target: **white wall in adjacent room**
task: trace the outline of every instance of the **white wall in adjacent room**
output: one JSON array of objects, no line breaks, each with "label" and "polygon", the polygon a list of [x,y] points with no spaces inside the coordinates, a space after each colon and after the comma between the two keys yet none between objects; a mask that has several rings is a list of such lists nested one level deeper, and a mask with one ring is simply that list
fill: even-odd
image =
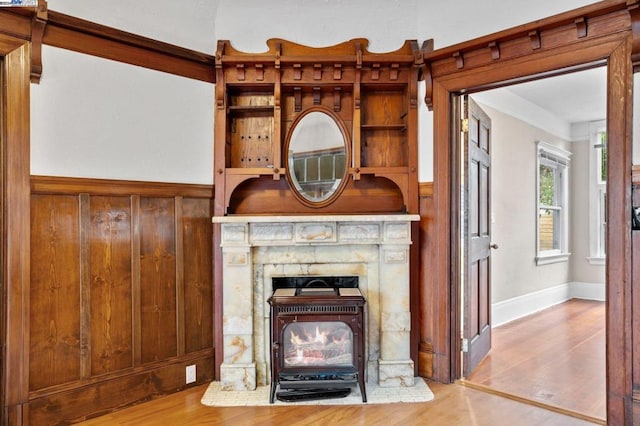
[{"label": "white wall in adjacent room", "polygon": [[492,242],[499,244],[499,249],[491,252],[492,303],[495,303],[569,282],[571,270],[569,261],[538,266],[536,262],[536,169],[537,141],[543,141],[567,150],[571,147],[569,142],[547,131],[486,105],[480,105],[491,119],[492,136],[491,205],[491,226]]}]

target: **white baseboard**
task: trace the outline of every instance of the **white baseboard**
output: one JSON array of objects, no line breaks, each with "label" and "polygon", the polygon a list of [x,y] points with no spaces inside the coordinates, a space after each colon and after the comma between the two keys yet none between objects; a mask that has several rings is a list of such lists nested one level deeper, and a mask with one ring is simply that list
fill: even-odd
[{"label": "white baseboard", "polygon": [[570,282],[527,294],[503,301],[492,304],[491,318],[492,327],[496,327],[517,319],[548,308],[552,306],[573,298],[605,301],[605,284],[574,282]]},{"label": "white baseboard", "polygon": [[570,282],[570,294],[571,298],[585,299],[587,300],[606,301],[606,287],[604,283],[596,283],[574,282]]}]

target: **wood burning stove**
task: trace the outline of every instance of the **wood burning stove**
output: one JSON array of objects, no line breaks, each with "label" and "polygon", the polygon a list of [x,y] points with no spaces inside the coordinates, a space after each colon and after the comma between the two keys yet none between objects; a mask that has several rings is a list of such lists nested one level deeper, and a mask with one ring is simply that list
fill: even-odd
[{"label": "wood burning stove", "polygon": [[279,399],[289,400],[307,397],[328,397],[339,394],[357,384],[360,389],[363,402],[367,402],[364,382],[365,354],[364,342],[365,330],[364,310],[366,301],[357,287],[357,277],[274,277],[274,294],[269,298],[271,317],[271,385],[270,402],[274,403],[277,387]]}]

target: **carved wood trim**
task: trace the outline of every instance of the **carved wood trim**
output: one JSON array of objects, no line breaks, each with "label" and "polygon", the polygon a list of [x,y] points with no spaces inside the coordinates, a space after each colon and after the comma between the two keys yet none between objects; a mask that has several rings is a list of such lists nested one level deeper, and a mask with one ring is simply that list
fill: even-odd
[{"label": "carved wood trim", "polygon": [[580,38],[586,37],[587,35],[588,28],[586,19],[583,17],[579,17],[581,18],[578,18],[574,21],[576,26],[577,33],[577,37]]},{"label": "carved wood trim", "polygon": [[[355,42],[356,58],[356,69],[354,87],[353,92],[354,102],[354,121],[356,116],[358,117],[359,117],[359,113],[356,115],[355,111],[360,109],[361,105],[361,92],[362,70],[362,59],[363,55],[362,50],[362,41]],[[358,119],[358,123],[354,122],[354,126],[357,125],[358,129],[357,131],[359,132],[359,118]],[[358,176],[354,175],[354,180],[359,179],[359,174]],[[359,142],[360,138],[358,137],[353,139]],[[355,167],[359,168],[359,164]],[[357,174],[360,172],[355,172]],[[359,145],[357,148],[359,149]]]},{"label": "carved wood trim", "polygon": [[342,77],[342,64],[334,64],[334,72],[333,76],[334,80],[340,80]]},{"label": "carved wood trim", "polygon": [[458,52],[460,51],[452,53],[455,60],[457,69],[461,69],[464,68],[464,58],[462,52]]},{"label": "carved wood trim", "polygon": [[531,48],[532,50],[536,50],[541,48],[541,41],[540,32],[537,30],[533,30],[535,31],[530,31],[528,34],[531,44]]},{"label": "carved wood trim", "polygon": [[258,174],[227,174],[225,181],[224,204],[225,212],[229,205],[231,197],[235,188],[246,180],[259,178],[261,176]]},{"label": "carved wood trim", "polygon": [[[454,45],[425,54],[425,62],[430,65],[434,78],[444,74],[450,75],[455,71],[462,72],[481,67],[488,66],[493,62],[501,62],[528,55],[527,50],[544,51],[575,43],[581,40],[610,36],[617,32],[624,32],[625,25],[614,27],[610,26],[612,16],[621,20],[629,20],[629,11],[634,11],[638,0],[609,0],[584,7],[472,40]],[[496,50],[486,47],[494,43],[499,47],[500,58],[495,60]],[[640,17],[638,17],[639,26],[638,32],[640,35]],[[637,48],[640,53],[640,40]],[[463,68],[459,68],[462,62]],[[632,7],[627,5],[633,3]]]},{"label": "carved wood trim", "polygon": [[42,73],[42,43],[44,34],[48,19],[47,1],[39,0],[36,11],[32,19],[31,28],[31,40],[32,44],[31,49],[31,82],[38,84]]},{"label": "carved wood trim", "polygon": [[370,66],[372,67],[371,74],[371,79],[374,80],[379,80],[380,76],[380,65],[379,63],[375,63]]},{"label": "carved wood trim", "polygon": [[[215,76],[219,81],[223,81],[224,71],[222,67],[221,58],[224,53],[225,45],[222,41],[217,42],[217,47],[215,57]],[[225,93],[223,85],[215,85],[215,93],[216,107],[219,109],[225,109]]]},{"label": "carved wood trim", "polygon": [[631,58],[633,66],[633,71],[636,72],[640,71],[640,2],[636,1],[630,2],[628,9],[629,11],[631,22],[632,37]]},{"label": "carved wood trim", "polygon": [[[365,64],[382,69],[383,64],[390,66],[411,63],[415,62],[415,40],[407,40],[398,50],[388,53],[376,53],[367,51],[368,40],[363,38],[353,39],[329,47],[313,47],[301,45],[290,41],[275,38],[267,40],[268,51],[261,53],[248,53],[239,51],[232,46],[229,40],[222,40],[218,42],[225,45],[224,54],[215,58],[216,63],[222,62],[226,64],[245,63],[274,63],[277,57],[281,65],[287,64],[293,68],[293,80],[301,80],[305,67],[310,71],[312,80],[322,80],[324,66],[332,68],[334,73],[338,73],[335,69],[344,64],[355,64],[357,68]],[[325,53],[328,49],[332,50],[330,54]]]},{"label": "carved wood trim", "polygon": [[[42,43],[61,48],[165,72],[215,84],[214,63],[214,56],[148,38],[46,9],[41,10],[41,5],[47,5],[42,1],[37,10],[33,8],[1,8],[0,13],[0,33],[16,38],[33,41],[37,45],[33,56],[37,60],[39,54],[38,50]],[[37,62],[34,70],[34,80],[39,72]]]},{"label": "carved wood trim", "polygon": [[[278,114],[280,114],[281,102],[282,93],[281,92],[281,62],[280,64],[281,48],[282,48],[281,43],[277,42],[275,47],[276,51],[275,54],[276,54],[274,67],[275,67],[274,97],[275,114],[274,118],[278,118]],[[279,151],[278,155],[274,155],[273,159],[279,158]]]},{"label": "carved wood trim", "polygon": [[340,112],[341,108],[341,90],[343,90],[339,87],[334,88],[334,103],[333,108],[335,112]]},{"label": "carved wood trim", "polygon": [[421,51],[422,67],[422,73],[425,83],[425,103],[429,111],[432,111],[433,107],[433,79],[431,67],[431,64],[425,61],[424,62],[424,57],[429,53],[433,52],[434,48],[434,39],[430,39],[424,41],[420,50]]},{"label": "carved wood trim", "polygon": [[393,81],[398,79],[399,71],[399,64],[395,63],[393,64],[391,64],[390,74],[389,79]]},{"label": "carved wood trim", "polygon": [[409,99],[409,108],[415,110],[418,106],[418,87],[419,71],[419,67],[415,67],[410,70],[411,76],[408,83]]},{"label": "carved wood trim", "polygon": [[500,59],[500,50],[499,43],[494,41],[490,42],[488,46],[491,52],[491,58],[495,60]]},{"label": "carved wood trim", "polygon": [[302,94],[301,87],[295,87],[293,88],[294,98],[294,111],[299,113],[302,109]]},{"label": "carved wood trim", "polygon": [[419,184],[419,196],[422,198],[428,198],[433,197],[433,182],[423,182]]},{"label": "carved wood trim", "polygon": [[210,55],[155,40],[84,20],[53,11],[49,11],[48,28],[43,41],[49,45],[76,51],[145,67],[207,82],[214,83],[215,79],[213,72],[214,58]]},{"label": "carved wood trim", "polygon": [[243,64],[236,64],[236,76],[237,80],[242,81],[246,80],[245,79],[245,65]]},{"label": "carved wood trim", "polygon": [[[629,224],[631,170],[630,153],[632,77],[630,73],[631,41],[631,24],[626,2],[612,0],[494,34],[432,53],[424,60],[431,61],[434,78],[434,162],[433,227],[432,241],[435,247],[424,254],[433,258],[433,284],[427,289],[433,300],[430,307],[436,319],[432,336],[422,336],[424,341],[433,341],[435,355],[433,361],[435,380],[453,380],[460,377],[458,353],[460,348],[460,292],[456,282],[458,275],[451,272],[460,270],[450,250],[458,250],[460,230],[451,219],[459,214],[456,210],[459,203],[450,198],[457,193],[450,189],[456,185],[457,173],[451,166],[451,158],[457,158],[458,145],[452,142],[455,133],[451,128],[451,118],[456,107],[452,95],[468,90],[496,87],[506,80],[514,81],[568,69],[576,69],[608,61],[608,116],[611,170],[608,195],[609,245],[607,276],[608,290],[607,365],[614,365],[607,372],[608,381],[607,398],[608,424],[626,424],[630,421],[627,402],[631,396],[632,373],[631,350],[634,340],[629,307],[633,307],[631,288],[631,256]],[[575,20],[584,16],[588,25],[588,35],[578,39]],[[492,40],[501,43],[501,59],[493,60],[487,46]],[[536,31],[540,32],[541,48],[532,52],[529,34]],[[464,70],[457,69],[452,55],[456,52],[466,53]]]},{"label": "carved wood trim", "polygon": [[404,173],[388,173],[380,172],[375,174],[376,177],[382,177],[388,179],[396,184],[402,193],[403,199],[405,202],[405,206],[407,209],[407,211],[412,211],[411,206],[412,201],[409,196],[409,191],[408,186],[409,176]]},{"label": "carved wood trim", "polygon": [[42,176],[33,175],[30,179],[31,193],[38,194],[56,194],[75,195],[85,193],[93,195],[126,196],[133,194],[151,197],[171,197],[178,196],[200,198],[212,198],[215,193],[212,185],[185,184],[171,183],[134,181],[103,179],[64,177]]}]

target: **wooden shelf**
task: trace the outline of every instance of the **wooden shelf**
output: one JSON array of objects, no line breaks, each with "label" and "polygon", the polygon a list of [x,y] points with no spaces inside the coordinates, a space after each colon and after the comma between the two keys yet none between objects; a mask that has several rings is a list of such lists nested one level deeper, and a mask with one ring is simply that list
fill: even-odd
[{"label": "wooden shelf", "polygon": [[265,114],[269,113],[273,113],[274,109],[274,105],[241,105],[237,106],[228,106],[228,114],[246,114],[265,113]]},{"label": "wooden shelf", "polygon": [[[419,67],[417,46],[411,41],[397,51],[380,54],[367,52],[365,39],[355,39],[329,48],[315,48],[277,39],[268,41],[269,53],[256,54],[237,51],[226,41],[218,43],[217,57],[214,159],[217,215],[265,211],[298,213],[404,211],[417,212],[417,131],[417,83]],[[314,203],[296,191],[286,178],[289,156],[289,139],[300,119],[314,109],[331,115],[346,138],[350,179],[341,180],[339,190],[343,192],[327,202]],[[308,155],[304,161],[305,173],[303,182],[315,181],[316,166]],[[386,195],[372,202],[367,191],[378,184]],[[313,152],[318,144],[315,140],[305,151]],[[249,181],[241,191],[235,189]],[[397,188],[381,178],[385,178],[393,183]],[[361,174],[367,175],[360,182]]]},{"label": "wooden shelf", "polygon": [[408,167],[403,166],[393,167],[388,167],[360,167],[360,174],[391,174],[404,173],[408,173]]},{"label": "wooden shelf", "polygon": [[[270,167],[249,167],[245,168],[226,168],[225,171],[227,175],[271,175],[275,174],[274,168]],[[277,174],[285,174],[285,169],[280,167]]]},{"label": "wooden shelf", "polygon": [[407,127],[405,124],[363,124],[365,125],[361,125],[361,129],[366,130],[394,130],[405,131]]}]

